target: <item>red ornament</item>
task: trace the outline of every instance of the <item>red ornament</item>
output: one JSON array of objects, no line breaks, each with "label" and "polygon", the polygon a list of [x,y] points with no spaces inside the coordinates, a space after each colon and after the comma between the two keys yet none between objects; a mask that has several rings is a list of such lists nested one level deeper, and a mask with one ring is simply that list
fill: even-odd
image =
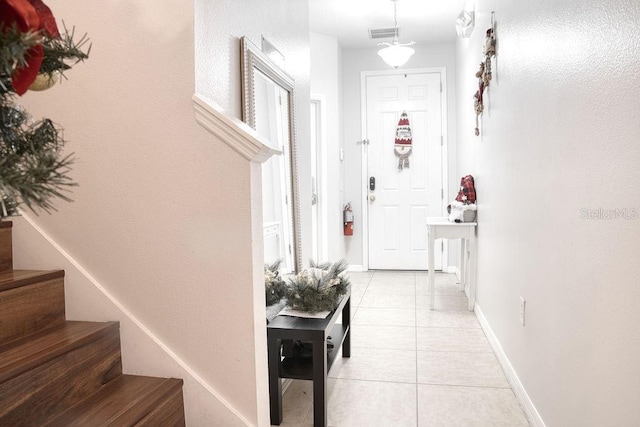
[{"label": "red ornament", "polygon": [[26,0],[0,0],[0,21],[4,28],[9,28],[15,23],[18,29],[22,32],[27,32],[30,30],[37,30],[40,24],[40,19],[34,7]]},{"label": "red ornament", "polygon": [[39,29],[43,31],[44,34],[52,38],[56,38],[60,37],[60,35],[55,19],[52,12],[48,6],[41,0],[28,0],[30,4],[34,7],[40,19]]},{"label": "red ornament", "polygon": [[[59,37],[60,35],[53,15],[50,9],[40,0],[0,0],[0,24],[2,28],[10,28],[15,24],[18,30],[24,33],[41,31],[44,34],[50,37]],[[42,45],[39,44],[29,49],[26,55],[26,65],[18,68],[14,72],[12,76],[12,85],[15,92],[19,95],[24,94],[35,79],[39,73],[43,58],[44,50]]]}]

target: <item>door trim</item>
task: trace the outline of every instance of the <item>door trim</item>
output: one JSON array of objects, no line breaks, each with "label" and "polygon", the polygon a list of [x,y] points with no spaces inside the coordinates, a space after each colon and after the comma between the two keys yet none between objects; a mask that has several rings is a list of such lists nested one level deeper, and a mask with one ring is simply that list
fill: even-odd
[{"label": "door trim", "polygon": [[318,259],[314,262],[324,262],[328,261],[328,207],[325,199],[326,199],[328,192],[327,180],[328,172],[327,135],[327,127],[326,96],[312,93],[310,96],[310,103],[316,104],[319,117],[317,125],[317,136],[316,140],[317,148],[317,163],[319,182],[317,182],[318,206]]},{"label": "door trim", "polygon": [[[441,96],[441,133],[443,138],[441,154],[442,170],[442,186],[444,193],[444,197],[448,195],[448,141],[447,90],[446,67],[427,67],[425,68],[395,69],[376,71],[361,71],[361,140],[368,139],[367,130],[367,120],[366,107],[367,103],[366,90],[366,83],[367,77],[377,76],[413,74],[424,73],[439,73],[442,87]],[[365,272],[369,269],[369,256],[368,249],[369,243],[368,228],[368,211],[367,207],[368,185],[368,154],[366,145],[362,143],[361,152],[362,165],[361,172],[361,193],[363,206],[362,213],[362,226],[363,230],[362,247],[362,254],[363,262],[362,267]],[[445,240],[442,258],[442,267],[444,271],[448,265],[448,246]],[[441,209],[441,216],[445,216],[445,200],[443,197]],[[428,261],[425,260],[425,267]]]}]

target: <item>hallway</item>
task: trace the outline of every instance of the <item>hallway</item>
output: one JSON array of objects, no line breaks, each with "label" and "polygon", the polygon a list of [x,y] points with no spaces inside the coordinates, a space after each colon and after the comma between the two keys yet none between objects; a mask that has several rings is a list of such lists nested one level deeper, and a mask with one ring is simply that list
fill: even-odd
[{"label": "hallway", "polygon": [[[371,271],[360,273],[348,273],[352,283],[352,347],[350,359],[337,358],[329,374],[328,425],[336,427],[359,426],[402,427],[421,426],[529,426],[523,413],[474,314],[467,310],[467,300],[452,274],[436,274],[436,311],[427,310],[427,272],[411,272]],[[312,382],[295,380],[283,395],[283,426],[312,427]]]}]

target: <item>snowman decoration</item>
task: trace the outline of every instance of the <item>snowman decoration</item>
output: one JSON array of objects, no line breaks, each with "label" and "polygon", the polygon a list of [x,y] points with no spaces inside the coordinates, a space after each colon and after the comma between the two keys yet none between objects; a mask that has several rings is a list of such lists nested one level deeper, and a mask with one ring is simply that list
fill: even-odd
[{"label": "snowman decoration", "polygon": [[398,170],[402,170],[409,167],[409,157],[412,151],[412,135],[407,113],[403,111],[399,120],[396,132],[394,150],[395,154],[398,158]]}]

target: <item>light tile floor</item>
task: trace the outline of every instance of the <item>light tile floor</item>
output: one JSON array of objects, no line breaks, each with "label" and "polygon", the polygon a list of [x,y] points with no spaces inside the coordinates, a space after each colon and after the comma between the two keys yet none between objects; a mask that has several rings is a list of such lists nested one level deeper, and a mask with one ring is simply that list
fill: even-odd
[{"label": "light tile floor", "polygon": [[[427,309],[427,272],[378,272],[348,273],[352,283],[351,358],[337,358],[329,374],[328,387],[328,426],[349,427],[506,426],[513,427],[529,425],[473,312],[467,311],[467,300],[453,274],[436,274],[435,298],[436,310]],[[295,380],[283,395],[283,426],[309,427],[313,425],[312,400],[312,382]]]}]

